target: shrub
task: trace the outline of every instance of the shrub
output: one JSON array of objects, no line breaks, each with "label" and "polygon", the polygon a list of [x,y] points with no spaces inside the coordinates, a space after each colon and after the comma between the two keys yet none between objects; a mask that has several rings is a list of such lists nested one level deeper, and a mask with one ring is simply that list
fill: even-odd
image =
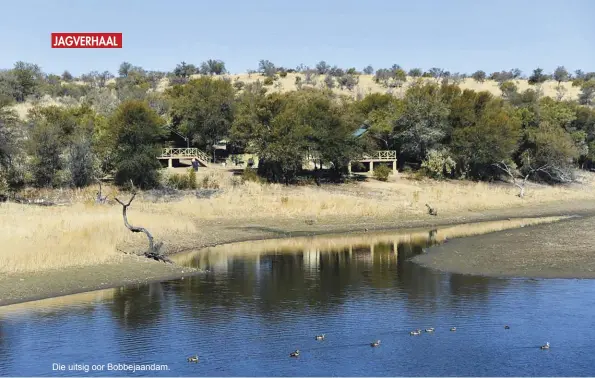
[{"label": "shrub", "polygon": [[258,175],[256,170],[254,169],[249,168],[245,168],[242,174],[242,179],[245,183],[245,181],[250,181],[258,183],[263,183],[264,179]]},{"label": "shrub", "polygon": [[266,77],[264,80],[264,85],[268,85],[266,86],[272,85],[274,80],[273,79],[272,77]]},{"label": "shrub", "polygon": [[202,183],[201,187],[205,189],[219,189],[220,185],[216,177],[212,175],[208,175],[203,177]]},{"label": "shrub", "polygon": [[192,189],[196,189],[197,187],[196,173],[193,168],[189,168],[186,174],[173,174],[168,176],[166,184],[168,187],[180,190]]},{"label": "shrub", "polygon": [[167,177],[167,180],[166,185],[171,188],[181,190],[187,189],[189,185],[188,184],[188,180],[186,175],[178,174],[172,174]]},{"label": "shrub", "polygon": [[430,177],[437,179],[443,179],[448,175],[452,174],[456,166],[455,161],[444,151],[439,151],[433,150],[428,153],[426,159],[422,162],[421,166],[425,173]]},{"label": "shrub", "polygon": [[238,80],[233,83],[234,88],[239,91],[240,90],[244,88],[245,83],[242,81],[241,81]]},{"label": "shrub", "polygon": [[281,78],[285,78],[287,76],[287,72],[285,71],[281,71],[279,74],[279,75]]},{"label": "shrub", "polygon": [[387,181],[390,174],[391,174],[392,170],[388,167],[385,165],[380,165],[374,169],[374,173],[373,174],[376,179],[380,181]]},{"label": "shrub", "polygon": [[187,181],[188,181],[189,189],[196,189],[197,187],[197,181],[196,172],[193,168],[189,168],[186,175]]}]

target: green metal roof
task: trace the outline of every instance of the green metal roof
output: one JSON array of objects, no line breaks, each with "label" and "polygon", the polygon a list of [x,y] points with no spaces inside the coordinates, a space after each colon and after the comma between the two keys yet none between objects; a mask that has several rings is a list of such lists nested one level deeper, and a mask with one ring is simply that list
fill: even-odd
[{"label": "green metal roof", "polygon": [[364,134],[368,131],[368,126],[366,125],[361,125],[360,128],[355,131],[352,135],[357,138],[361,137]]}]

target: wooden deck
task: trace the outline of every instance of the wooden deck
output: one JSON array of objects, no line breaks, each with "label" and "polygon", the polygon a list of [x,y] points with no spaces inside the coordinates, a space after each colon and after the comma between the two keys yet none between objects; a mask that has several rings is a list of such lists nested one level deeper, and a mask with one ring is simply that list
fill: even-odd
[{"label": "wooden deck", "polygon": [[203,167],[207,167],[210,160],[210,156],[203,151],[197,148],[163,148],[161,155],[156,158],[162,160],[168,160],[168,167],[173,167],[173,160],[191,160],[195,157]]},{"label": "wooden deck", "polygon": [[369,163],[369,168],[368,173],[372,173],[374,170],[374,162],[381,163],[392,162],[392,169],[394,173],[397,173],[397,167],[396,169],[397,161],[397,156],[396,151],[392,150],[380,150],[370,154],[364,154],[359,158],[354,160],[349,163],[348,168],[349,173],[351,174],[351,166],[353,162]]}]

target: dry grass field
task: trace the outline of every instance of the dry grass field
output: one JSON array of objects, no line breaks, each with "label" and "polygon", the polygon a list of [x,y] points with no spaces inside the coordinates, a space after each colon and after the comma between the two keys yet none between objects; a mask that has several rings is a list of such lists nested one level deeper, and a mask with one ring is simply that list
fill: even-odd
[{"label": "dry grass field", "polygon": [[[396,96],[402,96],[408,87],[418,79],[409,76],[401,88],[387,88],[375,82],[373,75],[363,75],[358,76],[358,83],[353,90],[334,88],[333,92],[355,98],[364,96],[373,93],[391,93]],[[538,86],[530,85],[527,80],[513,80],[520,92],[530,88],[541,90],[543,95],[555,98],[561,97],[565,99],[577,99],[580,92],[580,87],[573,87],[571,82],[563,82],[558,88],[558,83],[554,81],[548,81]],[[290,73],[284,78],[278,77],[273,84],[267,87],[269,93],[276,92],[285,92],[297,90],[296,78],[300,76],[303,87],[325,88],[324,75],[313,75],[311,84],[305,84],[305,75],[298,73]],[[461,89],[471,89],[477,91],[487,91],[499,97],[502,93],[497,82],[492,80],[487,80],[482,83],[477,82],[470,77],[458,83]],[[218,78],[229,78],[232,82],[240,81],[246,84],[253,83],[257,81],[264,82],[264,77],[259,74],[249,74],[245,73],[216,76]],[[55,105],[62,106],[66,103],[73,103],[72,99],[51,98],[47,96],[38,101],[39,106],[46,106]],[[29,110],[35,105],[31,101],[13,105],[13,109],[17,111],[20,118],[25,119]],[[162,93],[169,85],[169,79],[163,78],[155,90]],[[437,81],[432,78],[424,78],[420,80]],[[192,75],[194,79],[201,75]],[[79,84],[85,85],[80,81]],[[114,81],[113,78],[109,83]]]},{"label": "dry grass field", "polygon": [[[386,183],[374,181],[333,186],[314,187],[310,186],[290,187],[279,185],[263,185],[251,182],[241,183],[227,171],[219,169],[206,169],[199,172],[199,184],[206,175],[211,186],[219,187],[220,191],[210,198],[198,198],[191,192],[176,200],[157,200],[148,193],[140,193],[130,207],[128,217],[131,224],[148,228],[158,239],[180,243],[190,243],[186,247],[198,246],[201,235],[210,237],[210,243],[219,241],[217,231],[229,225],[282,223],[300,225],[314,231],[326,223],[356,224],[363,218],[377,220],[395,219],[402,220],[428,217],[425,204],[429,203],[438,209],[439,217],[493,209],[511,209],[570,200],[594,200],[593,175],[585,175],[583,183],[565,187],[530,186],[524,199],[514,196],[518,192],[511,186],[452,181],[414,180],[401,173]],[[96,186],[82,190],[56,191],[38,191],[27,195],[52,199],[67,198],[73,203],[64,206],[42,207],[10,203],[0,204],[0,219],[4,220],[0,232],[0,274],[32,272],[117,262],[124,256],[122,252],[146,247],[144,235],[131,233],[123,225],[120,205],[113,201],[114,195],[126,200],[130,194],[120,193],[113,187],[104,188],[112,202],[104,205],[94,204]]]}]

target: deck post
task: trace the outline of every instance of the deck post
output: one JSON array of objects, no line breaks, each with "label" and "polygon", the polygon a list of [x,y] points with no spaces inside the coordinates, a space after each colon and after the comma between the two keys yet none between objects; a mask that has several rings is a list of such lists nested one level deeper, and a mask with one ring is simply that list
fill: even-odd
[{"label": "deck post", "polygon": [[348,175],[351,176],[352,172],[352,168],[351,161],[349,161],[348,164]]},{"label": "deck post", "polygon": [[394,174],[397,173],[397,167],[396,160],[393,160],[392,165],[393,172]]},{"label": "deck post", "polygon": [[168,168],[173,168],[173,159],[169,158],[171,159],[168,159]]},{"label": "deck post", "polygon": [[370,161],[370,165],[369,170],[370,173],[373,173],[374,169],[374,162],[372,161]]}]

